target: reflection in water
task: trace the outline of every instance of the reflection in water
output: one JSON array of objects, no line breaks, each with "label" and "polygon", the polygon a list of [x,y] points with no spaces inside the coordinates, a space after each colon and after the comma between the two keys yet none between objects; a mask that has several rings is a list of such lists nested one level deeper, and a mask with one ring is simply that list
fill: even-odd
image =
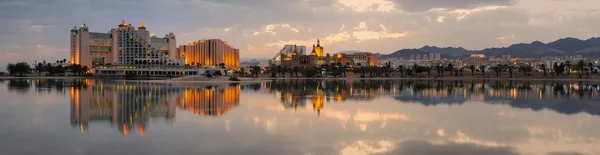
[{"label": "reflection in water", "polygon": [[146,128],[150,119],[156,119],[165,118],[168,123],[172,126],[175,115],[176,104],[182,109],[184,109],[199,115],[220,116],[235,108],[239,103],[239,87],[233,87],[215,88],[211,87],[203,88],[185,88],[162,84],[150,83],[122,83],[96,80],[97,81],[85,80],[92,88],[74,87],[70,87],[71,115],[71,123],[74,127],[78,125],[83,134],[87,129],[89,122],[98,121],[109,121],[112,125],[117,127],[124,137],[131,133],[137,128],[138,133],[143,136]]},{"label": "reflection in water", "polygon": [[239,105],[239,101],[240,89],[238,85],[233,87],[227,87],[219,89],[211,87],[203,88],[185,88],[184,91],[183,96],[179,95],[177,97],[177,101],[179,108],[187,110],[192,113],[202,116],[221,116],[225,114],[233,109]]},{"label": "reflection in water", "polygon": [[[0,142],[0,150],[9,150],[8,154],[160,154],[176,152],[175,154],[401,154],[554,154],[577,152],[596,154],[600,138],[599,108],[598,100],[599,84],[583,82],[472,81],[428,81],[360,80],[356,81],[338,80],[300,80],[272,81],[253,84],[235,84],[212,87],[197,87],[166,84],[97,80],[6,80],[0,92],[8,89],[9,93],[0,93],[9,102],[0,102],[0,120],[0,137],[7,139],[5,143]],[[72,126],[87,134],[81,135],[64,125],[69,114]],[[148,128],[159,132],[146,132],[146,137],[120,137],[117,130],[123,135],[143,135]],[[65,143],[45,143],[49,139],[62,139]],[[63,112],[70,101],[70,113]],[[165,129],[169,126],[175,124],[176,116],[178,127]],[[521,107],[527,110],[514,110]],[[24,147],[36,149],[20,149]]]},{"label": "reflection in water", "polygon": [[479,82],[469,81],[409,81],[375,80],[348,81],[342,80],[322,80],[318,81],[306,80],[269,81],[264,85],[270,92],[280,95],[282,103],[288,108],[295,108],[304,106],[307,101],[311,102],[316,111],[320,111],[326,101],[344,102],[349,99],[354,100],[371,100],[379,96],[391,96],[400,101],[427,105],[448,104],[462,104],[468,101],[481,101],[492,104],[508,104],[516,108],[527,108],[535,110],[550,109],[565,114],[574,114],[582,112],[600,116],[600,106],[595,100],[600,90],[600,84],[585,82],[544,82],[534,83],[527,81],[483,81]]}]

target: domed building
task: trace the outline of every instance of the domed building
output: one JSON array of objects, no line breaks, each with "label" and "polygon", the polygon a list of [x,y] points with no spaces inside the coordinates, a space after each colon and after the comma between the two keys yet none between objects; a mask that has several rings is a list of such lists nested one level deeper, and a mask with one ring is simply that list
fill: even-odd
[{"label": "domed building", "polygon": [[341,63],[341,58],[337,58],[329,54],[324,54],[324,52],[323,48],[320,44],[320,40],[317,40],[317,44],[313,45],[313,49],[311,53],[309,55],[305,55],[299,54],[299,53],[295,45],[294,46],[294,50],[291,55],[285,53],[281,53],[280,56],[281,64],[283,67],[310,66],[319,66],[327,64],[336,64]]}]

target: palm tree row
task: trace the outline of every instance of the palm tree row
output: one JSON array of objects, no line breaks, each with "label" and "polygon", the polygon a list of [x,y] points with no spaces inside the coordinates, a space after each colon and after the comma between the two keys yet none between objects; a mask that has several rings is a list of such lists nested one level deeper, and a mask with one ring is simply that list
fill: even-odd
[{"label": "palm tree row", "polygon": [[49,63],[45,61],[45,60],[34,65],[32,70],[29,64],[25,62],[20,62],[15,64],[9,63],[6,68],[11,75],[19,74],[19,76],[24,76],[24,74],[30,73],[35,70],[38,74],[38,76],[42,76],[42,73],[45,72],[47,76],[51,76],[63,74],[69,71],[74,74],[78,75],[82,75],[90,69],[86,66],[82,66],[78,64],[72,64],[67,66],[63,65],[67,62],[65,58],[64,60],[57,60],[53,63]]}]

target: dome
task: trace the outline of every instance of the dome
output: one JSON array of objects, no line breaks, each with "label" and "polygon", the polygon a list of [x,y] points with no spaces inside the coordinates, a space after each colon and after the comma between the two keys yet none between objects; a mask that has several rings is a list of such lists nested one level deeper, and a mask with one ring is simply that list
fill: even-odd
[{"label": "dome", "polygon": [[146,29],[143,22],[140,22],[140,27],[139,25],[138,29]]},{"label": "dome", "polygon": [[126,28],[127,26],[126,21],[124,20],[121,21],[123,22],[119,25],[117,25],[121,28]]}]

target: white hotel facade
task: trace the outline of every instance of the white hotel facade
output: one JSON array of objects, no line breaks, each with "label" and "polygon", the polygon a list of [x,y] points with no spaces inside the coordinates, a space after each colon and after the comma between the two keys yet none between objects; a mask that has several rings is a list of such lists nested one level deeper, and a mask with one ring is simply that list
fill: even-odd
[{"label": "white hotel facade", "polygon": [[[107,33],[90,32],[88,26],[83,24],[78,28],[73,28],[70,32],[70,59],[69,64],[78,64],[82,66],[86,66],[93,69],[92,73],[102,75],[125,75],[132,73],[139,75],[162,76],[192,75],[202,73],[204,73],[204,70],[192,67],[185,67],[186,57],[187,54],[177,48],[176,36],[171,32],[160,38],[151,35],[142,22],[138,27],[136,27],[123,21],[117,28],[113,28]],[[240,62],[238,56],[235,61]],[[227,65],[229,67],[235,65]]]}]

